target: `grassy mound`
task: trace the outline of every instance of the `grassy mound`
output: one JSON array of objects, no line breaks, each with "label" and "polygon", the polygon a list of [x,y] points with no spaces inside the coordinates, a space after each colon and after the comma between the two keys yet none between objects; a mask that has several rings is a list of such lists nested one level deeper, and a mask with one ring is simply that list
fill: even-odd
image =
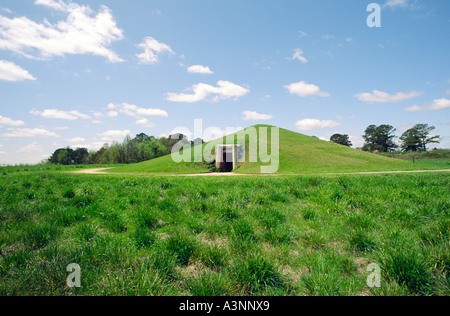
[{"label": "grassy mound", "polygon": [[[279,129],[279,166],[277,174],[305,174],[328,173],[378,171],[397,171],[427,169],[434,169],[432,165],[413,164],[409,161],[400,160],[361,151],[332,143],[284,129]],[[264,125],[257,125],[231,135],[232,137],[228,136],[203,145],[203,150],[206,147],[213,148],[218,144],[240,144],[245,150],[245,162],[240,162],[235,172],[241,174],[260,174],[262,166],[270,165],[272,163],[263,163],[259,158],[254,162],[249,159],[252,153],[249,139],[254,136],[249,132],[255,129],[258,142],[266,135],[260,135],[261,128],[267,128],[267,142],[268,152],[270,156],[272,145],[271,136],[272,126]],[[160,158],[137,164],[112,169],[111,172],[124,173],[182,174],[208,173],[212,171],[206,163],[192,162],[175,163],[170,155]],[[193,158],[199,155],[193,147],[190,154]],[[259,153],[259,145],[255,148]]]}]

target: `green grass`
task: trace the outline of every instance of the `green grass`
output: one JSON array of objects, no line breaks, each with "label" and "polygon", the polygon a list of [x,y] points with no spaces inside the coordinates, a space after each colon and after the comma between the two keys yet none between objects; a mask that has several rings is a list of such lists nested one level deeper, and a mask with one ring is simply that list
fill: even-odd
[{"label": "green grass", "polygon": [[177,163],[173,162],[171,155],[160,157],[152,160],[136,164],[120,167],[114,167],[107,172],[122,173],[143,173],[162,174],[188,174],[209,173],[210,171],[207,166],[202,164],[203,163],[187,162]]},{"label": "green grass", "polygon": [[[449,176],[445,173],[372,175],[248,177],[230,178],[142,177],[122,175],[78,175],[42,170],[10,172],[0,178],[0,295],[193,295],[277,295],[435,295],[448,296],[450,292],[449,274],[450,204]],[[68,274],[66,267],[72,263],[80,264],[82,288],[69,289],[65,284]],[[367,288],[367,266],[372,263],[379,264],[382,271],[381,288]]]},{"label": "green grass", "polygon": [[[392,171],[446,169],[450,169],[450,158],[446,156],[439,159],[423,159],[414,164],[406,159],[396,159],[361,151],[321,140],[284,129],[280,129],[280,141],[279,168],[276,174],[309,174],[384,171]],[[211,172],[206,164],[191,162],[175,163],[169,155],[142,163],[110,169],[110,172],[118,173],[167,174],[184,174],[207,173]],[[238,163],[238,167],[235,172],[241,174],[261,174],[261,167],[269,165],[260,161],[250,163],[249,154],[249,139],[247,135],[246,142],[241,144],[245,148],[246,158],[244,163]],[[215,140],[210,144],[204,144],[203,147],[212,145],[227,143],[227,138]],[[269,136],[272,127],[265,125],[256,125],[258,140],[260,127],[267,127]],[[233,143],[238,143],[238,136],[246,135],[246,129],[235,134],[236,138]],[[197,156],[193,147],[190,154],[193,158]],[[268,136],[268,148],[271,149],[271,137]]]}]

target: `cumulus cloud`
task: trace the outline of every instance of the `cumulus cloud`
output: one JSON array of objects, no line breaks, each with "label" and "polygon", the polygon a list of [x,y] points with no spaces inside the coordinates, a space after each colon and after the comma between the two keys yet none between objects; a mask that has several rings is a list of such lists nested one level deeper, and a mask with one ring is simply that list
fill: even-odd
[{"label": "cumulus cloud", "polygon": [[20,120],[14,120],[10,118],[6,117],[4,117],[0,115],[0,126],[20,126],[25,124],[26,123]]},{"label": "cumulus cloud", "polygon": [[384,7],[388,7],[392,9],[399,8],[405,8],[409,6],[408,0],[387,0],[385,4],[384,3]]},{"label": "cumulus cloud", "polygon": [[406,100],[420,96],[424,93],[422,92],[414,91],[407,93],[399,92],[394,95],[379,90],[375,90],[371,93],[364,93],[356,94],[355,96],[358,100],[372,104],[377,103],[386,103],[397,102],[401,101]]},{"label": "cumulus cloud", "polygon": [[118,112],[114,111],[110,111],[105,115],[110,118],[115,117],[116,117],[118,116]]},{"label": "cumulus cloud", "polygon": [[42,152],[45,150],[40,145],[36,143],[33,143],[23,147],[22,146],[19,150],[18,148],[18,153],[24,153],[29,154],[35,152]]},{"label": "cumulus cloud", "polygon": [[60,0],[35,0],[35,4],[38,5],[42,5],[58,11],[66,11],[68,7],[68,6],[64,1]]},{"label": "cumulus cloud", "polygon": [[216,86],[211,85],[202,83],[195,85],[191,88],[194,94],[176,93],[167,93],[167,100],[172,102],[189,103],[193,103],[205,100],[212,96],[211,101],[217,102],[222,99],[237,98],[241,97],[249,93],[251,91],[248,89],[228,81],[218,81]]},{"label": "cumulus cloud", "polygon": [[140,63],[145,64],[155,64],[159,62],[159,55],[164,53],[173,54],[174,53],[170,46],[164,43],[159,42],[152,37],[146,37],[143,42],[138,45],[138,47],[143,48],[144,52],[136,55],[138,58]]},{"label": "cumulus cloud", "polygon": [[67,6],[63,1],[37,0],[36,3],[45,5],[56,10],[65,11],[70,14],[67,20],[61,21],[53,24],[46,20],[40,23],[31,20],[24,16],[11,19],[0,15],[0,49],[4,50],[8,50],[21,55],[27,58],[46,60],[56,56],[63,56],[67,54],[90,54],[103,57],[112,63],[125,61],[108,48],[113,42],[123,39],[123,31],[116,26],[116,22],[109,8],[105,6],[101,6],[99,12],[95,14],[88,6]]},{"label": "cumulus cloud", "polygon": [[295,125],[297,129],[305,131],[313,130],[318,129],[331,128],[336,127],[341,125],[341,123],[335,121],[329,120],[306,119],[305,119],[304,120],[298,121]]},{"label": "cumulus cloud", "polygon": [[443,99],[437,99],[435,100],[430,104],[422,106],[419,106],[415,105],[407,108],[404,110],[408,112],[427,111],[434,111],[446,109],[450,108],[450,100],[445,98],[441,98]]},{"label": "cumulus cloud", "polygon": [[8,61],[0,60],[0,80],[15,82],[27,80],[36,80],[28,71],[13,63]]},{"label": "cumulus cloud", "polygon": [[107,107],[111,110],[115,110],[116,111],[111,111],[107,113],[107,117],[115,117],[118,115],[117,111],[131,117],[139,118],[157,116],[164,117],[168,117],[168,113],[166,111],[159,109],[138,107],[137,105],[125,103],[117,104],[110,103]]},{"label": "cumulus cloud", "polygon": [[319,86],[313,84],[309,84],[304,81],[300,81],[302,82],[293,83],[289,85],[283,86],[292,94],[293,94],[297,95],[301,97],[306,97],[308,96],[315,95],[323,97],[330,97],[329,93],[321,91],[320,87],[317,87]]},{"label": "cumulus cloud", "polygon": [[73,137],[75,138],[65,139],[67,142],[74,143],[80,143],[85,141],[87,139],[80,137]]},{"label": "cumulus cloud", "polygon": [[103,141],[120,141],[124,139],[125,137],[130,135],[132,133],[128,130],[109,130],[107,131],[99,134],[97,135],[101,136]]},{"label": "cumulus cloud", "polygon": [[40,128],[16,128],[18,129],[12,128],[8,128],[9,133],[5,133],[1,135],[2,137],[17,138],[38,137],[61,137],[53,132]]},{"label": "cumulus cloud", "polygon": [[42,112],[34,110],[30,110],[30,114],[43,117],[43,118],[54,119],[70,120],[85,119],[91,119],[90,115],[83,114],[75,110],[73,111],[65,111],[54,109],[47,109]]},{"label": "cumulus cloud", "polygon": [[212,74],[214,73],[209,67],[200,65],[194,65],[189,67],[188,66],[187,70],[189,73],[206,74]]},{"label": "cumulus cloud", "polygon": [[269,120],[273,118],[273,116],[271,115],[265,114],[261,114],[254,111],[244,111],[243,114],[244,115],[243,120],[254,121]]}]

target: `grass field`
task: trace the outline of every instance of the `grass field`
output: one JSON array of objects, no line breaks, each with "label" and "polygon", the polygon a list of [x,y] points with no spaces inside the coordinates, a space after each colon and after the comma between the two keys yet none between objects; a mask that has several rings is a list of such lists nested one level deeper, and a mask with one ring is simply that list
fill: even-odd
[{"label": "grass field", "polygon": [[[332,176],[307,176],[191,178],[113,175],[73,175],[42,167],[0,168],[0,295],[248,295],[449,295],[450,187],[448,173]],[[67,266],[75,262],[81,266],[81,288],[70,289],[66,284]],[[381,266],[381,288],[370,288],[366,286],[367,268],[372,262]],[[64,171],[77,169],[69,166]]]}]

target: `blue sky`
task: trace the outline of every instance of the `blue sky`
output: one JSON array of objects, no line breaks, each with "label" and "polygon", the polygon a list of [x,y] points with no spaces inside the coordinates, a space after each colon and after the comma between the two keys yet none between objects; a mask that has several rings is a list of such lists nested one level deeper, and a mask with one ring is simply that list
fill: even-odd
[{"label": "blue sky", "polygon": [[[397,128],[398,137],[413,124],[426,123],[436,126],[435,134],[442,136],[440,147],[450,149],[450,17],[450,2],[446,0],[346,0],[265,0],[241,1],[191,0],[131,1],[3,0],[0,4],[0,164],[36,163],[48,157],[55,149],[68,146],[97,150],[105,143],[123,140],[127,134],[133,136],[141,132],[156,136],[167,135],[181,126],[194,131],[194,119],[202,119],[204,128],[219,136],[229,127],[244,127],[264,123],[327,139],[335,132],[349,134],[355,146],[361,146],[364,129],[371,124],[390,124]],[[370,28],[367,24],[367,5],[377,2],[381,9],[381,27]]]}]

